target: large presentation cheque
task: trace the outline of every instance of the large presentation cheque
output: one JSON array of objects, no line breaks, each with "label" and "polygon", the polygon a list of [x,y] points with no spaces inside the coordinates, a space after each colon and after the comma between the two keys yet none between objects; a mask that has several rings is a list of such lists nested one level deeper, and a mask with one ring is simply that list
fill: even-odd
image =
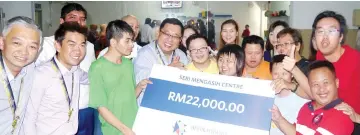
[{"label": "large presentation cheque", "polygon": [[159,65],[155,65],[152,69],[150,80],[154,83],[147,86],[143,99],[139,108],[133,128],[136,135],[268,135],[271,121],[271,112],[268,111],[272,106],[274,102],[274,93],[271,88],[270,81],[261,80],[248,78],[232,77],[220,75],[214,75],[205,73],[179,70],[180,69]]}]

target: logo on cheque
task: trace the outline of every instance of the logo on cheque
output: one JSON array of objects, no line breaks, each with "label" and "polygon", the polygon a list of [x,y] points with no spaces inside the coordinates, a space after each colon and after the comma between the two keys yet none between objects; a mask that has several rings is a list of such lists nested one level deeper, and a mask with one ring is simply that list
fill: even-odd
[{"label": "logo on cheque", "polygon": [[177,135],[184,135],[185,131],[185,129],[186,125],[181,121],[180,120],[176,121],[174,126],[173,129],[173,133],[175,133]]}]

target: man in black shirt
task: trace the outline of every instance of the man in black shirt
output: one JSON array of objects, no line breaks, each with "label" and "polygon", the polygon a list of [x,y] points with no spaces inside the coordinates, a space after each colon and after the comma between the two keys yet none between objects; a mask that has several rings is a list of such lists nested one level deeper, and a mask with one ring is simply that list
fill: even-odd
[{"label": "man in black shirt", "polygon": [[[310,65],[309,61],[300,54],[302,50],[303,46],[303,42],[302,37],[299,31],[296,30],[291,28],[286,28],[282,30],[277,34],[278,42],[278,43],[275,47],[275,51],[279,52],[278,53],[278,54],[282,54],[290,56],[290,53],[294,53],[294,58],[296,61],[296,65],[305,75],[307,74],[309,63]],[[294,46],[295,46],[295,48],[294,52],[291,52],[291,47]]]}]

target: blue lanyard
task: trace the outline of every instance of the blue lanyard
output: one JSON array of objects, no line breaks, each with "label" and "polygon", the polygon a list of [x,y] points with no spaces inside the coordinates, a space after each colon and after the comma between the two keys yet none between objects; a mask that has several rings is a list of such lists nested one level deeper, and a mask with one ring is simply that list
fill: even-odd
[{"label": "blue lanyard", "polygon": [[[3,79],[5,83],[4,82],[4,87],[7,92],[8,90],[8,93],[10,93],[8,97],[9,97],[10,106],[13,112],[13,113],[15,117],[15,112],[17,108],[17,107],[14,97],[13,91],[8,78],[7,75],[5,68],[5,64],[4,64],[2,55],[0,55],[1,69],[1,71],[3,75]],[[19,92],[20,94],[20,91]]]},{"label": "blue lanyard", "polygon": [[[69,109],[71,105],[71,100],[69,94],[67,93],[69,93],[66,86],[64,77],[63,76],[61,73],[61,72],[56,62],[55,63],[55,58],[53,58],[52,61],[54,70],[57,72],[59,72],[61,75],[62,82],[63,88],[64,93],[67,98],[67,101],[69,105]],[[72,73],[72,92],[71,96],[73,95],[74,91],[73,92],[74,84],[74,77]]]},{"label": "blue lanyard", "polygon": [[[157,54],[159,58],[161,61],[160,61],[162,65],[165,65],[165,63],[162,57],[161,58],[161,54],[159,50],[157,40],[155,43],[155,48],[157,52]],[[173,60],[175,55],[175,49],[172,54],[171,60],[170,64]]]}]

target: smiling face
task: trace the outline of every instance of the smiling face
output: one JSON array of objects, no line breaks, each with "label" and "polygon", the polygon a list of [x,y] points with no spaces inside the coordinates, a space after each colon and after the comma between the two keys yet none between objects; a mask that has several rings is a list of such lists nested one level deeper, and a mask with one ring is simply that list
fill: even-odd
[{"label": "smiling face", "polygon": [[2,54],[3,58],[6,63],[6,64],[11,71],[12,69],[10,68],[20,69],[34,61],[38,54],[40,45],[40,35],[39,31],[36,30],[19,24],[16,24],[11,27],[9,32],[7,33],[5,37],[1,37],[0,40],[0,49],[2,50]]},{"label": "smiling face", "polygon": [[66,32],[63,41],[60,43],[59,44],[56,40],[55,43],[56,49],[58,53],[57,57],[62,64],[68,69],[71,69],[72,66],[76,66],[80,64],[84,57],[86,52],[86,45],[85,36],[80,33],[74,32]]},{"label": "smiling face", "polygon": [[193,62],[201,64],[205,63],[208,59],[209,61],[209,52],[207,42],[205,40],[201,38],[197,38],[197,39],[192,40],[188,49],[190,53],[190,56]]},{"label": "smiling face", "polygon": [[159,45],[161,50],[166,54],[170,54],[179,47],[181,36],[181,27],[177,25],[166,23],[162,29],[160,29],[160,30],[158,42]]},{"label": "smiling face", "polygon": [[221,32],[221,36],[225,43],[226,44],[235,44],[236,37],[238,36],[238,31],[236,29],[235,25],[230,23],[226,24],[224,24],[222,29]]},{"label": "smiling face", "polygon": [[337,90],[339,85],[339,81],[335,76],[329,69],[325,67],[321,67],[321,68],[314,69],[310,71],[309,76],[309,83],[312,95],[316,102],[316,104],[318,107],[322,107],[337,99],[338,97],[338,92]]},{"label": "smiling face", "polygon": [[218,64],[219,69],[219,73],[222,75],[233,76],[237,76],[237,70],[236,68],[237,60],[234,54],[229,54],[231,55],[222,54],[224,55],[219,56],[219,58],[217,62]]},{"label": "smiling face", "polygon": [[64,19],[62,18],[60,18],[60,24],[64,23],[65,22],[76,22],[82,26],[85,26],[86,24],[86,20],[85,13],[82,11],[78,11],[74,10],[72,11],[67,14],[66,14]]}]

